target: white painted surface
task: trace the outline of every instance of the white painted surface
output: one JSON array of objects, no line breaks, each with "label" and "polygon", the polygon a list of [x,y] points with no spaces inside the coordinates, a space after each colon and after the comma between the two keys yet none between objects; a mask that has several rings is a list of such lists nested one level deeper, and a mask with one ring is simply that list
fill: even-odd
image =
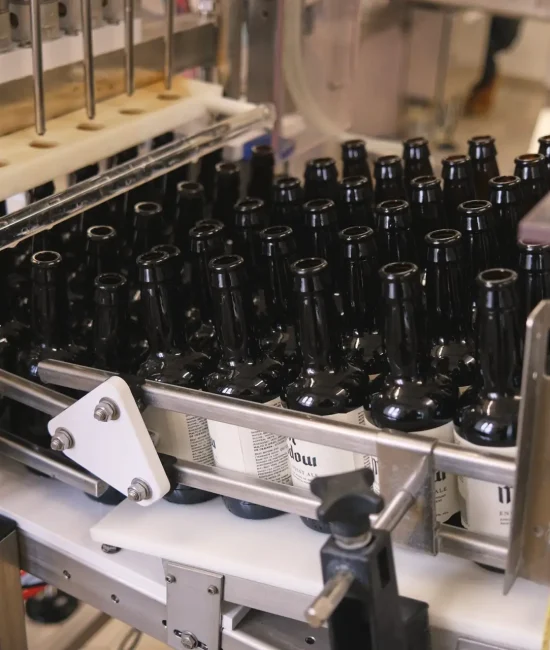
[{"label": "white painted surface", "polygon": [[[104,382],[48,422],[48,431],[52,437],[58,428],[66,429],[74,438],[74,446],[64,452],[65,455],[125,495],[134,478],[144,480],[150,487],[150,497],[139,502],[139,506],[148,507],[163,497],[170,490],[170,483],[156,451],[150,435],[128,385],[119,377],[115,376]],[[106,422],[97,421],[94,417],[94,409],[101,399],[106,399],[118,406],[118,417]]]},{"label": "white painted surface", "polygon": [[[227,511],[220,498],[210,502],[194,506],[179,506],[162,501],[147,509],[139,510],[135,504],[124,502],[91,529],[93,539],[186,564],[316,596],[321,588],[319,553],[326,537],[305,527],[298,517],[290,515],[263,521],[253,521],[236,518]],[[399,549],[395,552],[400,594],[429,602],[432,625],[492,644],[524,650],[540,650],[549,589],[519,579],[509,596],[502,596],[502,576],[487,571],[470,562],[442,555],[435,558]]]}]

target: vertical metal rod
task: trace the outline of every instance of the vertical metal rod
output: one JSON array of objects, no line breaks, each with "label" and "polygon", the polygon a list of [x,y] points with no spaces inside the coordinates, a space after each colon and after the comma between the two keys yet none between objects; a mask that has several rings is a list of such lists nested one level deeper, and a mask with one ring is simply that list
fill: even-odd
[{"label": "vertical metal rod", "polygon": [[134,0],[124,0],[125,37],[125,80],[126,92],[129,96],[133,95],[135,88],[134,53]]},{"label": "vertical metal rod", "polygon": [[81,0],[82,27],[83,45],[83,61],[85,77],[85,90],[87,115],[90,120],[94,119],[96,114],[95,97],[95,87],[94,64],[91,0]]},{"label": "vertical metal rod", "polygon": [[166,0],[166,22],[165,45],[164,70],[164,84],[166,90],[171,90],[173,78],[174,38],[174,24],[175,16],[176,0]]},{"label": "vertical metal rod", "polygon": [[31,28],[31,41],[33,76],[34,108],[35,112],[35,125],[36,133],[40,136],[45,134],[46,130],[45,104],[43,68],[42,43],[41,16],[41,9],[40,0],[30,0]]}]

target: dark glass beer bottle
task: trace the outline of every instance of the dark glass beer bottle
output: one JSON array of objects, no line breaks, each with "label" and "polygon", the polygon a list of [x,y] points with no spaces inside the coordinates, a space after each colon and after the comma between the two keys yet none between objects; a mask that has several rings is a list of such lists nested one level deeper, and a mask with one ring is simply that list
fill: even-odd
[{"label": "dark glass beer bottle", "polygon": [[520,330],[523,332],[528,316],[541,300],[550,298],[550,245],[544,244],[538,244],[521,241],[519,243],[518,284]]},{"label": "dark glass beer bottle", "polygon": [[487,135],[475,136],[468,141],[469,147],[469,156],[472,162],[474,174],[474,182],[476,193],[476,198],[482,200],[488,200],[489,196],[489,188],[488,184],[490,179],[500,175],[497,159],[497,152],[494,138]]},{"label": "dark glass beer bottle", "polygon": [[214,201],[212,209],[212,218],[221,221],[225,226],[227,230],[226,235],[233,234],[229,232],[233,225],[234,207],[240,197],[241,174],[239,164],[232,162],[220,162],[215,165],[215,188]]},{"label": "dark glass beer bottle", "polygon": [[[160,251],[151,251],[139,256],[137,260],[138,276],[141,288],[141,302],[143,323],[149,343],[149,354],[138,370],[138,376],[151,381],[201,390],[205,387],[206,378],[212,368],[212,362],[207,356],[191,349],[187,341],[184,328],[179,326],[174,308],[173,284],[175,268],[168,253]],[[142,416],[148,428],[159,433],[158,452],[204,464],[214,464],[206,419],[147,406]],[[179,485],[166,498],[178,503],[198,503],[211,499],[216,495],[201,490]]]},{"label": "dark glass beer bottle", "polygon": [[[216,326],[222,350],[222,358],[217,368],[207,379],[206,388],[209,392],[280,407],[284,378],[284,365],[260,352],[255,329],[255,320],[245,263],[242,257],[234,255],[226,255],[210,260],[211,280]],[[280,436],[210,420],[209,427],[216,466],[250,474],[259,478],[280,483],[290,483],[286,438]],[[223,497],[224,502],[229,511],[238,516],[249,519],[265,519],[280,515],[280,511],[245,501]]]},{"label": "dark glass beer bottle", "polygon": [[514,174],[521,179],[523,191],[524,207],[524,214],[532,209],[549,191],[549,176],[547,164],[545,157],[542,154],[536,153],[534,154],[524,154],[515,158],[515,165]]},{"label": "dark glass beer bottle", "polygon": [[539,148],[538,153],[542,154],[545,158],[549,175],[550,173],[550,135],[545,135],[538,139],[539,144]]},{"label": "dark glass beer bottle", "polygon": [[[369,390],[369,380],[367,375],[347,362],[341,347],[338,316],[332,295],[332,285],[328,262],[320,258],[305,258],[293,263],[294,290],[298,319],[299,341],[302,359],[302,368],[297,378],[286,387],[285,398],[287,408],[330,418],[335,420],[362,425],[366,423],[363,402]],[[330,475],[354,470],[368,465],[368,456],[291,438],[288,442],[292,480],[295,486],[307,489],[311,480],[318,476]],[[326,532],[327,527],[317,521],[303,518],[304,523],[315,530]]]},{"label": "dark glass beer bottle", "polygon": [[440,180],[433,176],[422,176],[414,178],[410,185],[410,203],[412,218],[412,228],[415,235],[417,249],[421,260],[426,261],[426,246],[425,237],[428,232],[446,227],[447,223],[446,216],[444,212],[443,197]]},{"label": "dark glass beer bottle", "polygon": [[340,188],[340,194],[338,206],[338,212],[339,226],[342,228],[352,226],[367,226],[374,227],[373,200],[372,189],[366,177],[362,176],[351,176],[343,179]]},{"label": "dark glass beer bottle", "polygon": [[335,160],[329,157],[311,159],[307,162],[304,175],[304,197],[306,201],[317,199],[330,199],[336,202],[338,195],[338,173]]},{"label": "dark glass beer bottle", "polygon": [[271,211],[271,223],[274,225],[287,225],[291,227],[299,238],[302,225],[303,217],[302,207],[303,201],[303,193],[299,178],[288,176],[283,176],[278,178],[274,181]]},{"label": "dark glass beer bottle", "polygon": [[265,296],[268,327],[267,331],[260,341],[261,347],[264,352],[284,365],[289,382],[297,375],[300,363],[296,333],[296,319],[292,291],[292,283],[290,265],[296,260],[296,244],[293,231],[290,227],[282,225],[269,226],[260,233],[262,258],[262,266],[265,270]]},{"label": "dark glass beer bottle", "polygon": [[421,176],[433,176],[433,170],[430,159],[430,153],[428,139],[421,137],[416,137],[408,139],[404,143],[403,151],[404,171],[405,181],[408,186],[414,178]]},{"label": "dark glass beer bottle", "polygon": [[445,212],[447,217],[448,223],[451,228],[457,228],[458,223],[457,212],[458,207],[462,202],[476,199],[473,173],[473,169],[470,158],[466,155],[452,155],[442,160],[443,197]]},{"label": "dark glass beer bottle", "polygon": [[379,260],[381,265],[399,261],[416,261],[418,257],[412,225],[412,218],[409,205],[407,201],[401,199],[384,201],[376,207],[376,232]]},{"label": "dark glass beer bottle", "polygon": [[222,149],[218,149],[203,156],[200,161],[200,167],[197,181],[203,186],[205,193],[206,204],[210,207],[214,200],[216,188],[216,167],[218,163],[222,162]]},{"label": "dark glass beer bottle", "polygon": [[193,181],[183,181],[177,184],[177,209],[175,223],[175,243],[181,251],[187,251],[189,248],[189,230],[195,224],[205,218],[205,196],[204,189],[201,184]]},{"label": "dark glass beer bottle", "polygon": [[385,356],[383,351],[379,323],[380,283],[378,273],[379,268],[377,247],[373,230],[367,226],[352,226],[344,229],[339,233],[342,257],[339,282],[344,307],[343,346],[345,355],[350,364],[360,369],[372,378],[386,369]]},{"label": "dark glass beer bottle", "polygon": [[408,198],[404,180],[404,175],[402,165],[402,160],[397,155],[380,156],[375,162],[374,169],[374,176],[376,181],[375,192],[375,201],[376,205],[384,201],[391,200],[405,200]]},{"label": "dark glass beer bottle", "polygon": [[[222,255],[224,251],[224,227],[221,222],[213,220],[206,220],[197,224],[190,229],[190,288],[192,311],[187,317],[198,320],[198,326],[193,328],[190,338],[190,344],[193,348],[206,354],[214,360],[218,360],[220,356],[220,350],[214,324],[213,301],[209,269],[208,264],[212,258]],[[199,312],[193,315],[193,311]]]},{"label": "dark glass beer bottle", "polygon": [[373,184],[372,177],[368,160],[368,156],[364,140],[355,139],[343,142],[341,146],[342,156],[342,177],[345,178],[352,176],[362,176],[366,178],[372,192]]},{"label": "dark glass beer bottle", "polygon": [[[424,333],[426,325],[421,296],[420,273],[416,265],[406,262],[397,262],[383,266],[380,270],[382,285],[383,338],[389,365],[389,371],[380,383],[379,390],[371,396],[370,418],[376,426],[413,434],[419,434],[444,442],[451,442],[453,438],[453,418],[457,407],[458,391],[449,378],[434,371],[428,363],[427,341]],[[458,511],[455,477],[445,472],[436,472],[436,513],[438,522],[445,522]]]},{"label": "dark glass beer bottle", "polygon": [[[517,274],[508,269],[499,268],[483,270],[476,280],[479,289],[477,347],[482,381],[480,387],[473,387],[461,396],[460,407],[455,418],[455,442],[469,450],[480,452],[488,452],[514,458],[517,450],[517,423],[520,403],[519,388],[519,375],[521,371],[521,337],[518,317]],[[511,517],[513,489],[507,486],[500,486],[466,477],[459,477],[462,521],[464,527],[476,533],[502,537],[508,537]]]},{"label": "dark glass beer bottle", "polygon": [[461,392],[473,384],[477,377],[477,367],[473,342],[471,336],[469,317],[469,307],[464,282],[462,235],[457,230],[443,229],[426,234],[427,252],[426,281],[425,287],[428,333],[432,368],[439,374],[448,376]]},{"label": "dark glass beer bottle", "polygon": [[517,263],[517,227],[524,214],[525,203],[521,180],[515,176],[499,176],[490,180],[490,199],[495,217],[495,229],[498,240],[500,262],[510,268],[514,268]]},{"label": "dark glass beer bottle", "polygon": [[270,145],[260,144],[252,147],[252,152],[250,164],[250,177],[247,189],[247,196],[261,199],[266,206],[270,205],[272,197],[272,188],[274,179],[275,157],[274,150]]}]

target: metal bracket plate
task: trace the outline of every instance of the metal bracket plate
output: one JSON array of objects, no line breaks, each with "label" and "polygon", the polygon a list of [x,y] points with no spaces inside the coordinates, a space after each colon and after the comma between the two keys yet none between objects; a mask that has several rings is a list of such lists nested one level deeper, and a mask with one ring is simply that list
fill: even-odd
[{"label": "metal bracket plate", "polygon": [[550,501],[548,497],[550,490],[550,438],[548,434],[550,427],[550,377],[547,373],[548,343],[548,334],[550,330],[550,300],[544,300],[534,309],[527,322],[522,381],[522,394],[518,424],[518,458],[508,560],[504,588],[507,594],[518,576],[543,584],[550,585]]},{"label": "metal bracket plate", "polygon": [[437,551],[435,504],[433,449],[436,441],[416,435],[407,436],[381,431],[377,439],[377,453],[380,470],[380,490],[387,504],[414,479],[416,499],[392,534],[394,542],[435,555]]},{"label": "metal bracket plate", "polygon": [[223,575],[208,571],[175,563],[167,560],[163,560],[167,591],[167,642],[172,648],[183,649],[201,648],[205,650],[219,650],[221,631],[221,605],[223,601]]}]

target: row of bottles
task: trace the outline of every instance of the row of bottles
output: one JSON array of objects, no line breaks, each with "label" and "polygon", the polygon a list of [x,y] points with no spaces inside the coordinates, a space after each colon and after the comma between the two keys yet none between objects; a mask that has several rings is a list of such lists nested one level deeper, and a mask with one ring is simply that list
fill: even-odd
[{"label": "row of bottles", "polygon": [[[523,327],[527,315],[540,299],[550,296],[550,248],[515,241],[515,228],[539,185],[522,177],[491,177],[491,138],[473,138],[469,156],[452,156],[443,163],[444,183],[433,177],[426,140],[407,141],[403,160],[377,160],[372,178],[363,142],[355,141],[343,144],[344,179],[339,183],[336,162],[328,157],[308,162],[303,183],[295,177],[274,178],[274,156],[269,146],[256,147],[244,199],[239,165],[211,156],[204,158],[198,181],[184,180],[185,169],[145,185],[49,234],[48,248],[17,254],[8,290],[12,314],[6,314],[4,367],[36,380],[39,360],[53,358],[87,364],[117,372],[351,422],[374,425],[514,454]],[[184,415],[148,408],[143,412],[147,425],[159,433],[159,453],[245,472],[261,478],[306,487],[313,477],[369,466],[378,472],[375,458]],[[484,503],[476,491],[497,488],[464,480],[438,475],[438,520],[455,522],[459,501]],[[12,427],[28,433],[35,442],[48,443],[44,415],[11,406]],[[229,510],[242,517],[263,518],[281,513],[253,504],[224,498]],[[461,507],[463,523],[478,532],[501,533],[502,522],[486,531],[487,516],[472,515],[467,504]],[[168,499],[183,503],[200,502],[214,495],[176,484]],[[547,190],[547,168],[542,155],[523,165],[538,170]],[[31,267],[31,282],[26,303],[24,265]]]}]

